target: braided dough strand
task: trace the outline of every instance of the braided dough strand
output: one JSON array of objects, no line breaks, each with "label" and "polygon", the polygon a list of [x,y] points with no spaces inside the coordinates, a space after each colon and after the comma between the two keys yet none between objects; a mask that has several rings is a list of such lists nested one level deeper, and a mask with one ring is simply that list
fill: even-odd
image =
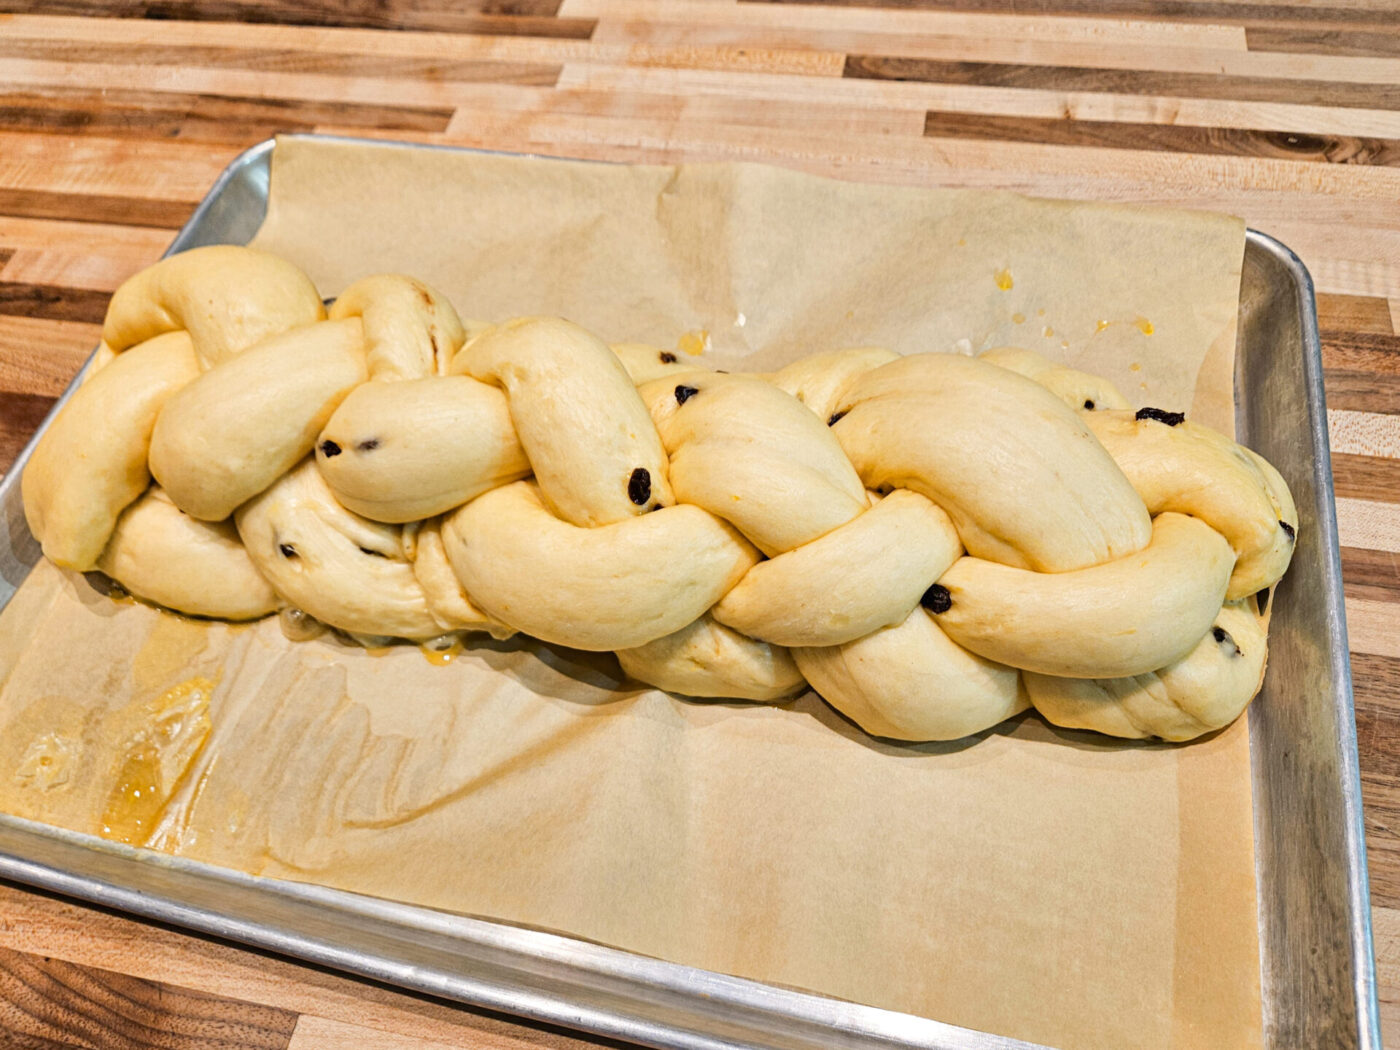
[{"label": "braided dough strand", "polygon": [[584,650],[612,650],[633,678],[684,695],[780,702],[810,684],[836,709],[876,736],[915,741],[953,739],[984,731],[1032,704],[1054,724],[1129,737],[1193,738],[1230,722],[1258,691],[1267,657],[1267,594],[1289,564],[1299,521],[1287,484],[1262,457],[1172,412],[1129,405],[1108,382],[1014,347],[974,358],[863,347],[816,354],[768,376],[725,374],[647,344],[608,344],[559,317],[464,323],[444,295],[405,275],[379,275],[354,282],[325,313],[315,287],[291,264],[248,249],[216,247],[173,256],[126,283],[113,298],[95,366],[40,440],[22,479],[26,514],[48,557],[69,569],[102,569],[138,597],[191,614],[245,620],[273,612],[373,641],[519,632]]}]

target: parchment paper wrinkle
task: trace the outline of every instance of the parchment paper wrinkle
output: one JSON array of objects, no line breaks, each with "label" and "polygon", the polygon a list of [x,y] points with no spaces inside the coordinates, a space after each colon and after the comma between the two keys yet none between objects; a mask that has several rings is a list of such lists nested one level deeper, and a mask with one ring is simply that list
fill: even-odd
[{"label": "parchment paper wrinkle", "polygon": [[[1131,744],[1050,728],[1030,714],[957,745],[899,745],[868,738],[810,694],[781,707],[689,702],[625,682],[610,657],[485,640],[443,668],[406,646],[375,654],[325,641],[287,643],[273,621],[243,628],[193,622],[99,597],[84,580],[40,565],[0,619],[0,810],[97,832],[132,748],[167,692],[200,675],[214,682],[205,735],[187,727],[179,764],[167,771],[152,845],[222,865],[555,930],[659,957],[1070,1049],[1259,1047],[1261,1036],[1248,742],[1243,723],[1189,747]],[[1178,410],[1232,433],[1232,367],[1243,223],[1211,214],[1026,200],[1012,195],[858,185],[757,166],[627,167],[289,139],[276,147],[268,218],[255,243],[301,264],[328,297],[366,273],[406,271],[444,290],[466,318],[560,313],[611,339],[694,346],[708,334],[711,363],[762,372],[809,353],[851,345],[962,352],[1019,344],[1109,377],[1136,403]],[[59,753],[64,775],[36,783],[35,753]]]}]

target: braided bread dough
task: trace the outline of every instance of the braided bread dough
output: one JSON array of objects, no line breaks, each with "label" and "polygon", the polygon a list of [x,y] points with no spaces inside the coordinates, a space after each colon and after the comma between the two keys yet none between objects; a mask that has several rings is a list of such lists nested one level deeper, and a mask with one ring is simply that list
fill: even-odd
[{"label": "braided bread dough", "polygon": [[631,677],[685,695],[775,701],[810,686],[871,734],[906,740],[950,740],[985,729],[1033,704],[1052,723],[1122,736],[1186,740],[1228,724],[1259,690],[1267,651],[1268,592],[1289,565],[1298,516],[1282,477],[1256,454],[1174,412],[1131,408],[1108,382],[1012,347],[972,357],[863,348],[818,353],[768,376],[723,374],[649,345],[607,343],[561,318],[464,323],[442,294],[406,276],[380,275],[356,282],[326,311],[312,283],[287,262],[253,250],[220,246],[173,256],[131,279],[113,297],[95,372],[43,434],[22,480],[27,517],[47,556],[70,570],[102,569],[137,596],[194,615],[246,620],[289,607],[358,638],[426,640],[477,630],[502,638],[518,631],[573,648],[614,651]]}]

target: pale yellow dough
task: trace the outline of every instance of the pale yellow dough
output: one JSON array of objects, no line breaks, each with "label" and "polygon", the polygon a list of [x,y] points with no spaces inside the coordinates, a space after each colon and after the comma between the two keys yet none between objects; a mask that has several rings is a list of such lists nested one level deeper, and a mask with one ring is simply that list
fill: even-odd
[{"label": "pale yellow dough", "polygon": [[920,354],[900,359],[858,376],[838,403],[833,432],[868,488],[908,487],[938,503],[951,517],[969,553],[1008,565],[1052,573],[1091,566],[1142,549],[1150,534],[1149,514],[1121,471],[1072,410],[1042,386],[1008,370],[954,354]]},{"label": "pale yellow dough", "polygon": [[199,374],[188,334],[173,332],[155,337],[116,357],[74,392],[71,398],[40,439],[21,478],[21,491],[29,527],[42,544],[44,555],[59,566],[80,571],[92,570],[107,543],[120,513],[144,491],[152,478],[147,464],[152,432],[167,400]]},{"label": "pale yellow dough", "polygon": [[96,567],[123,585],[133,596],[193,615],[237,621],[257,619],[276,610],[278,603],[277,595],[252,562],[231,521],[203,522],[182,513],[159,487],[152,487],[123,513]]},{"label": "pale yellow dough", "polygon": [[1199,519],[1166,512],[1154,519],[1152,541],[1145,549],[1092,567],[1058,573],[1039,573],[969,557],[959,559],[939,580],[950,596],[951,607],[936,618],[945,632],[959,644],[989,659],[1041,673],[1085,678],[1112,677],[1145,673],[1180,659],[1206,633],[1222,603],[1235,558],[1226,539]]},{"label": "pale yellow dough", "polygon": [[1301,523],[1284,478],[1258,455],[1194,423],[1150,409],[1141,420],[1109,382],[1014,346],[969,356],[862,347],[818,353],[765,376],[718,373],[685,355],[638,343],[608,344],[561,317],[464,322],[443,294],[407,275],[381,274],[351,283],[325,314],[319,292],[290,262],[227,245],[175,255],[131,279],[114,295],[91,372],[41,438],[21,480],[27,519],[49,558],[68,569],[101,569],[140,598],[188,613],[240,621],[281,609],[287,619],[320,621],[358,640],[408,639],[437,646],[474,632],[615,653],[627,676],[685,696],[779,702],[811,684],[831,706],[873,735],[908,741],[951,740],[985,731],[1033,703],[1049,722],[1121,736],[1187,740],[1229,724],[1259,691],[1268,652],[1263,598],[1287,568]]},{"label": "pale yellow dough", "polygon": [[677,631],[703,614],[759,559],[756,551],[729,525],[696,506],[682,505],[592,528],[573,525],[550,514],[534,482],[515,482],[479,497],[445,518],[444,533],[449,561],[474,600],[497,620],[543,640],[590,651],[632,648]]},{"label": "pale yellow dough", "polygon": [[272,336],[191,382],[168,401],[155,425],[150,448],[151,472],[177,505],[192,516],[209,521],[222,520],[285,473],[310,452],[318,434],[340,401],[366,378],[361,322],[353,320],[324,322]]}]

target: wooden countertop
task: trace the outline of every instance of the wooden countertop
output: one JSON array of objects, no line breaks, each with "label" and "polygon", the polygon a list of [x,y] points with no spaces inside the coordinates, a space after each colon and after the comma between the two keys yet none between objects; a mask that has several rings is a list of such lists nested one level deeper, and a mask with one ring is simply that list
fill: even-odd
[{"label": "wooden countertop", "polygon": [[[58,15],[0,14],[0,470],[7,467],[94,345],[108,295],[127,276],[156,259],[222,168],[243,148],[280,131],[315,130],[629,161],[749,158],[853,177],[933,185],[1000,187],[1049,196],[1187,204],[1233,212],[1297,250],[1317,281],[1354,674],[1383,1019],[1388,1042],[1400,1042],[1400,408],[1400,32],[1390,0],[1337,0],[1331,8],[1290,0],[924,0],[893,7],[700,0],[411,0],[280,3],[276,0],[61,0]],[[0,884],[0,1046],[369,1048],[373,1050],[598,1045]],[[40,7],[0,0],[0,11]]]}]

